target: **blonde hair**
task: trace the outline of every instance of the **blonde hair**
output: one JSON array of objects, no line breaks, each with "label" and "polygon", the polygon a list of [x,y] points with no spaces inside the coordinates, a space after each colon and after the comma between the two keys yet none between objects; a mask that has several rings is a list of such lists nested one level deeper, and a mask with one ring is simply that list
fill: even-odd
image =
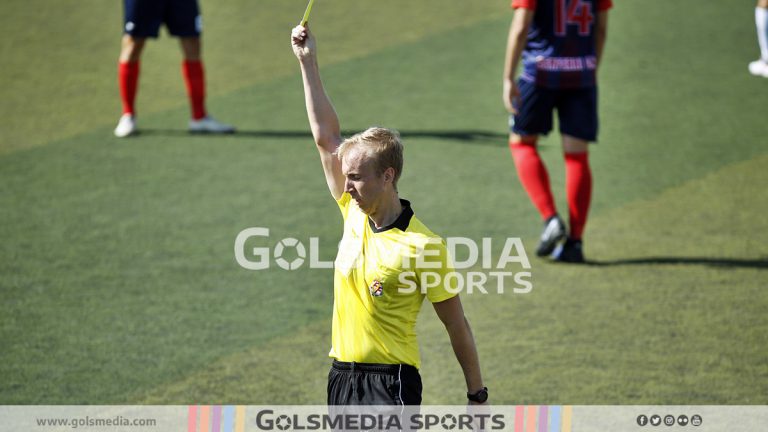
[{"label": "blonde hair", "polygon": [[372,127],[368,129],[344,140],[336,150],[337,157],[341,160],[354,148],[358,148],[365,152],[366,156],[371,158],[377,173],[381,174],[388,168],[393,168],[395,172],[393,182],[393,186],[397,191],[397,183],[403,170],[403,145],[399,134],[396,130],[380,127]]}]

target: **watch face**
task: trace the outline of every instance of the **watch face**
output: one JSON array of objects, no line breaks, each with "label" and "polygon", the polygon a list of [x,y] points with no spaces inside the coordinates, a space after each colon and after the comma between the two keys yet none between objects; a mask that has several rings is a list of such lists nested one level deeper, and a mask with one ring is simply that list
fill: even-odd
[{"label": "watch face", "polygon": [[476,402],[483,403],[487,401],[488,397],[488,393],[486,390],[482,390],[476,394]]},{"label": "watch face", "polygon": [[488,397],[488,393],[487,389],[482,389],[480,390],[474,394],[468,394],[468,399],[474,402],[483,403],[487,401]]}]

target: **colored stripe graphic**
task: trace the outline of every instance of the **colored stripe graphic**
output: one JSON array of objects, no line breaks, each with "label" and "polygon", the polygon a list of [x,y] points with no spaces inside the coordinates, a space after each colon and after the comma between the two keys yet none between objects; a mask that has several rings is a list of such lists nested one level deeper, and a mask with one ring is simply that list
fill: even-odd
[{"label": "colored stripe graphic", "polygon": [[565,406],[563,409],[562,421],[562,425],[561,432],[571,432],[572,428],[572,406]]},{"label": "colored stripe graphic", "polygon": [[538,429],[539,432],[547,432],[548,420],[548,406],[542,406],[539,408]]},{"label": "colored stripe graphic", "polygon": [[207,432],[210,424],[210,406],[204,405],[206,406],[200,406],[199,410],[200,412],[199,423],[199,432]]},{"label": "colored stripe graphic", "polygon": [[221,430],[221,421],[222,407],[220,406],[214,406],[213,409],[213,415],[211,428],[211,432],[220,432]]},{"label": "colored stripe graphic", "polygon": [[235,419],[236,428],[235,432],[244,432],[245,430],[245,406],[237,406],[236,409],[236,421]]},{"label": "colored stripe graphic", "polygon": [[550,423],[549,432],[563,432],[559,429],[561,428],[561,424],[562,406],[550,406]]},{"label": "colored stripe graphic", "polygon": [[225,406],[223,409],[223,425],[222,432],[234,432],[234,416],[235,410],[234,406]]},{"label": "colored stripe graphic", "polygon": [[521,405],[515,406],[514,432],[524,432],[524,417],[525,407]]},{"label": "colored stripe graphic", "polygon": [[526,418],[526,427],[525,432],[536,432],[536,428],[538,407],[534,405],[527,407]]},{"label": "colored stripe graphic", "polygon": [[196,432],[197,426],[197,408],[199,408],[195,405],[193,405],[188,407],[188,432]]}]

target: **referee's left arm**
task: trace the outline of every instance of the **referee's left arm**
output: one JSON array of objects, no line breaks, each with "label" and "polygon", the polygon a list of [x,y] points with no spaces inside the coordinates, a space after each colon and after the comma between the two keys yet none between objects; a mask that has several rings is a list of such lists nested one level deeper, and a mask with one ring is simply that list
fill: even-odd
[{"label": "referee's left arm", "polygon": [[446,300],[432,304],[438,316],[443,323],[449,335],[454,352],[464,374],[468,393],[475,393],[484,388],[480,369],[480,365],[475,343],[469,324],[465,317],[459,296],[458,295]]}]

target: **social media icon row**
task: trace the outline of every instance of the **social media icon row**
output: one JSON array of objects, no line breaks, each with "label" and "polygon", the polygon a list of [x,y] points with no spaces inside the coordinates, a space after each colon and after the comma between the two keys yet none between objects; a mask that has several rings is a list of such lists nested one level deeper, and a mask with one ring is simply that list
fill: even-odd
[{"label": "social media icon row", "polygon": [[660,426],[662,423],[667,426],[674,426],[676,422],[680,426],[687,426],[689,423],[694,426],[700,426],[702,423],[702,417],[697,414],[689,417],[683,414],[676,417],[672,415],[667,415],[662,418],[660,415],[654,414],[649,417],[645,415],[639,415],[637,418],[637,424],[640,426],[652,425],[650,426]]}]

